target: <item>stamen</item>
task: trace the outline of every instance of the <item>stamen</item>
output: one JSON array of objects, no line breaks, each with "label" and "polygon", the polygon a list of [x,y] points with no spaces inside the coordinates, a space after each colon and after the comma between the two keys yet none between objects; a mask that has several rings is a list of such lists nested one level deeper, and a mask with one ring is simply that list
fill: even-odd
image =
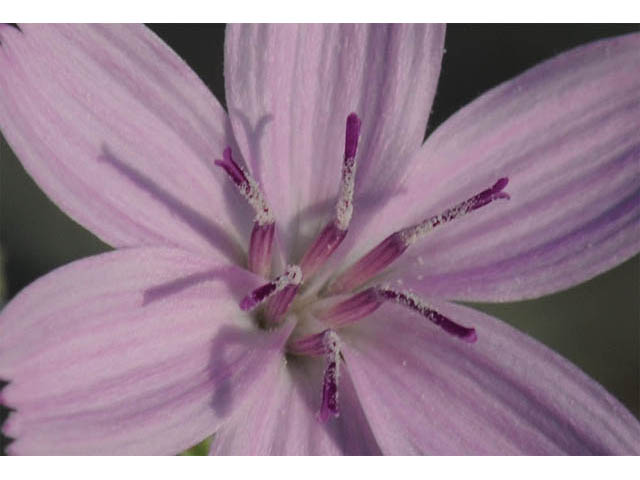
[{"label": "stamen", "polygon": [[325,355],[326,364],[323,381],[322,401],[320,409],[317,415],[318,420],[323,423],[327,421],[330,416],[339,417],[338,398],[338,382],[339,376],[340,354],[339,337],[333,330],[328,329],[322,332],[296,341],[291,343],[288,348],[290,353],[301,355]]},{"label": "stamen", "polygon": [[240,308],[244,311],[248,311],[253,309],[266,300],[277,294],[281,294],[290,287],[295,287],[296,291],[302,280],[302,274],[300,269],[297,265],[292,265],[287,267],[284,274],[278,277],[272,281],[257,288],[243,298],[240,304]]},{"label": "stamen", "polygon": [[241,193],[252,207],[256,213],[250,242],[248,264],[248,270],[268,278],[271,266],[271,257],[274,232],[274,218],[256,181],[241,167],[233,160],[231,148],[227,147],[223,153],[223,160],[215,160],[215,164],[223,168],[230,178],[236,185]]},{"label": "stamen", "polygon": [[348,116],[346,123],[345,148],[341,182],[335,217],[322,231],[301,260],[301,267],[306,279],[312,276],[317,270],[332,254],[341,243],[346,236],[353,212],[353,200],[356,168],[357,164],[355,159],[360,132],[361,122],[359,118],[354,112]]},{"label": "stamen", "polygon": [[316,317],[335,328],[341,327],[355,322],[369,315],[379,308],[382,303],[379,299],[374,288],[370,288],[363,291],[320,311],[314,313]]},{"label": "stamen", "polygon": [[248,257],[248,269],[253,272],[265,278],[269,276],[271,270],[272,248],[275,229],[275,225],[273,222],[261,226],[258,222],[254,222],[254,224],[251,235]]},{"label": "stamen", "polygon": [[470,343],[476,342],[477,338],[475,329],[462,326],[434,310],[427,304],[412,293],[404,291],[398,291],[383,287],[371,287],[315,315],[320,319],[334,328],[340,327],[357,322],[374,312],[386,301],[393,301],[414,311],[441,328],[448,333]]},{"label": "stamen", "polygon": [[327,293],[332,294],[351,291],[363,284],[385,268],[398,258],[409,246],[404,239],[400,231],[389,236],[332,282],[327,289]]},{"label": "stamen", "polygon": [[433,216],[414,226],[402,230],[401,232],[407,245],[411,245],[417,241],[422,239],[431,231],[436,227],[463,216],[488,204],[497,199],[508,199],[511,197],[503,190],[508,183],[508,178],[500,178],[493,186],[445,211],[439,215]]},{"label": "stamen", "polygon": [[334,280],[327,289],[327,293],[333,294],[353,290],[369,280],[401,256],[409,246],[422,239],[435,228],[480,208],[498,199],[510,199],[509,195],[503,190],[509,182],[507,177],[500,179],[491,187],[443,212],[439,215],[428,218],[418,224],[405,228],[390,235],[363,257]]}]

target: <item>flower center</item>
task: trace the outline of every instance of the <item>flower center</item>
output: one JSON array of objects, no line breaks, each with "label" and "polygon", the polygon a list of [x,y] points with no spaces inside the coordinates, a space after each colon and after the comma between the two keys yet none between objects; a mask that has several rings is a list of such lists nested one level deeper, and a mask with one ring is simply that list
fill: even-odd
[{"label": "flower center", "polygon": [[[431,322],[448,334],[470,343],[477,341],[476,329],[459,324],[438,312],[412,292],[395,290],[386,286],[376,285],[358,291],[361,287],[380,274],[412,245],[426,237],[432,230],[500,199],[510,199],[504,190],[508,183],[508,178],[500,178],[489,188],[436,215],[391,234],[342,273],[330,281],[310,299],[296,303],[297,294],[304,283],[308,283],[338,248],[347,235],[354,208],[353,202],[361,121],[354,112],[347,117],[341,182],[333,219],[324,227],[305,253],[299,265],[289,265],[282,274],[247,294],[239,303],[242,311],[255,311],[257,324],[265,329],[280,325],[289,309],[305,311],[326,328],[315,328],[316,333],[308,333],[309,329],[297,328],[287,344],[287,354],[312,357],[325,356],[325,367],[321,402],[317,418],[323,422],[338,414],[338,382],[341,364],[344,360],[340,352],[340,340],[337,332],[342,327],[365,319],[385,303],[396,304]],[[223,168],[256,213],[249,246],[248,269],[265,277],[270,276],[272,249],[275,228],[275,220],[256,181],[232,159],[231,149],[227,147],[223,153],[223,160],[216,160],[215,164]]]}]

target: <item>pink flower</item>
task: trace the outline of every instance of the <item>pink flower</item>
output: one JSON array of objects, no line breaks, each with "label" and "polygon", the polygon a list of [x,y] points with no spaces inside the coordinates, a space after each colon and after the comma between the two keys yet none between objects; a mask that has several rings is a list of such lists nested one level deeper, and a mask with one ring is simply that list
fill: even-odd
[{"label": "pink flower", "polygon": [[10,382],[1,393],[2,403],[14,409],[2,430],[14,439],[10,453],[166,454],[179,452],[215,432],[212,453],[330,454],[341,453],[639,453],[640,425],[616,400],[562,357],[497,320],[446,300],[502,301],[536,297],[578,284],[624,261],[640,250],[640,34],[593,43],[559,56],[486,93],[446,121],[421,144],[438,77],[445,33],[441,26],[232,26],[227,31],[225,67],[228,115],[186,64],[148,30],[137,26],[26,26],[21,29],[0,26],[0,129],[33,178],[66,213],[118,250],[72,263],[40,279],[20,293],[0,314],[0,377]]}]

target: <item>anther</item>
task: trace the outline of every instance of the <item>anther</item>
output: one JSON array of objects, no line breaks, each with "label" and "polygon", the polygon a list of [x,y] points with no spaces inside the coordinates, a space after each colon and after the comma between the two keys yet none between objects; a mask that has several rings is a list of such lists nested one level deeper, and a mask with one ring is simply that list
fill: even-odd
[{"label": "anther", "polygon": [[330,305],[325,307],[321,306],[313,313],[316,317],[335,328],[341,327],[359,321],[372,313],[380,307],[382,303],[379,298],[374,288],[369,288],[363,291],[349,297],[335,302],[335,297],[331,297],[325,301]]},{"label": "anther", "polygon": [[319,319],[335,328],[344,326],[359,321],[374,312],[385,302],[393,301],[414,311],[441,328],[446,332],[463,340],[472,343],[476,341],[477,337],[475,329],[462,326],[433,309],[425,302],[411,292],[399,291],[384,287],[371,287],[316,314]]},{"label": "anther", "polygon": [[318,420],[323,423],[327,421],[330,416],[339,417],[338,398],[338,382],[340,370],[340,345],[338,335],[332,329],[328,329],[323,332],[300,339],[290,343],[288,347],[289,353],[298,355],[325,356],[325,368],[323,382],[322,397],[322,401],[320,409],[317,414]]},{"label": "anther", "polygon": [[215,164],[223,168],[240,192],[255,211],[255,219],[250,241],[248,260],[248,269],[266,278],[269,274],[271,265],[271,257],[274,232],[274,218],[256,181],[241,167],[233,160],[231,148],[227,147],[223,153],[223,160],[215,160]]},{"label": "anther", "polygon": [[[243,299],[240,303],[240,308],[244,311],[248,311],[253,309],[268,299],[278,296],[283,293],[289,288],[295,288],[296,290],[302,281],[302,274],[300,268],[294,264],[287,267],[284,273],[272,281],[257,288],[247,295]],[[288,302],[285,309],[288,308]]]},{"label": "anther", "polygon": [[509,195],[503,191],[508,182],[508,178],[500,178],[492,187],[446,210],[441,214],[428,218],[417,224],[403,229],[390,235],[334,280],[327,289],[327,293],[334,294],[353,290],[368,281],[402,255],[408,247],[422,239],[435,228],[480,208],[498,199],[510,199]]},{"label": "anther", "polygon": [[346,123],[345,147],[340,190],[334,219],[326,225],[304,256],[301,262],[301,267],[306,279],[314,274],[334,252],[346,236],[353,212],[353,201],[356,169],[357,165],[355,160],[360,133],[361,121],[355,113],[351,113],[348,117]]}]

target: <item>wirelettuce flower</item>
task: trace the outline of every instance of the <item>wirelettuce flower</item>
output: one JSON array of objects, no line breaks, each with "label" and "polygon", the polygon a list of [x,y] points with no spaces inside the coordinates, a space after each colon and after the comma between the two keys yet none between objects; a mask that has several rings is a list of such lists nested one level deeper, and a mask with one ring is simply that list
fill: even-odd
[{"label": "wirelettuce flower", "polygon": [[187,65],[144,26],[29,25],[19,28],[0,26],[0,130],[33,178],[62,209],[117,250],[72,263],[34,282],[0,312],[0,378],[8,381],[0,400],[14,410],[3,428],[14,454],[175,454],[214,433],[212,454],[471,454],[640,453],[640,424],[601,387],[551,350],[493,318],[450,302],[454,300],[505,301],[536,297],[578,284],[624,261],[640,250],[640,34],[592,43],[563,54],[486,93],[446,121],[422,144],[439,73],[445,32],[442,26],[261,25],[228,27],[225,46],[226,112]]}]

